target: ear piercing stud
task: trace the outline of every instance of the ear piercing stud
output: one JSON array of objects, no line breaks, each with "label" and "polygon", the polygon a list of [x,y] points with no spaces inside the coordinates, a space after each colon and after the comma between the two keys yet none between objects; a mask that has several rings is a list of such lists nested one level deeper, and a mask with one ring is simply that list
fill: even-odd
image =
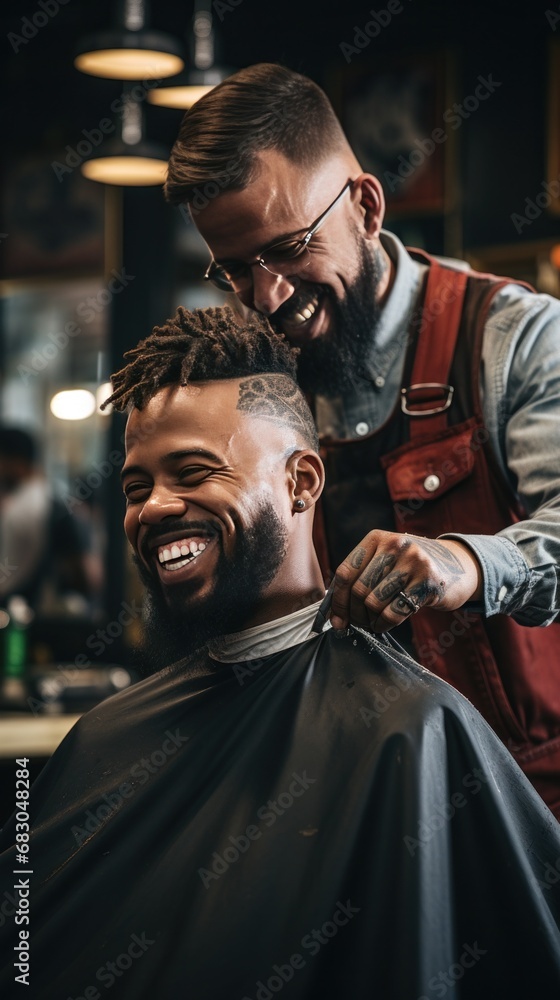
[{"label": "ear piercing stud", "polygon": [[302,499],[297,499],[294,505],[297,510],[301,510],[305,509],[305,501]]}]

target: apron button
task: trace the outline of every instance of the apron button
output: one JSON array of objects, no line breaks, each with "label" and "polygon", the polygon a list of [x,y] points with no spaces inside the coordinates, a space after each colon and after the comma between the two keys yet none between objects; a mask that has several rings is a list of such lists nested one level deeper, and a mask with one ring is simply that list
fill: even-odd
[{"label": "apron button", "polygon": [[440,478],[435,474],[429,474],[423,482],[423,486],[426,491],[430,493],[437,491],[441,484]]}]

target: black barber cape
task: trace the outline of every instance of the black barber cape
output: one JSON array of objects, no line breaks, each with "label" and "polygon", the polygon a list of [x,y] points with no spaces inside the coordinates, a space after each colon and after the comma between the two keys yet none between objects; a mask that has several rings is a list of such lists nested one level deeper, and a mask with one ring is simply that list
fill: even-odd
[{"label": "black barber cape", "polygon": [[[97,1000],[104,996],[144,1000],[268,1000],[280,993],[283,1000],[458,1000],[543,1000],[560,997],[560,826],[483,719],[454,689],[382,641],[353,628],[342,638],[331,630],[262,660],[232,666],[202,657],[196,669],[163,671],[112,697],[81,718],[52,757],[31,791],[30,988],[14,984],[13,954],[2,974],[2,996]],[[13,901],[15,817],[3,830],[2,899]],[[4,906],[1,935],[9,951],[17,940],[14,908]]]}]

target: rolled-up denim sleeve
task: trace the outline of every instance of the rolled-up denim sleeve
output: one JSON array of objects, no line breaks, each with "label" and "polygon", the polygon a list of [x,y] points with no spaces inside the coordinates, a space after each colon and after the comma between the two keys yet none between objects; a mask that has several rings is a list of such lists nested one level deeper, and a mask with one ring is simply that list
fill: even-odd
[{"label": "rolled-up denim sleeve", "polygon": [[504,612],[523,625],[546,625],[560,617],[560,301],[546,295],[533,295],[510,285],[500,293],[485,328],[480,383],[483,411],[491,442],[503,471],[526,511],[526,517],[493,536],[449,533],[440,537],[457,539],[470,547],[480,562],[484,581],[483,598],[479,605],[468,605],[488,616]]}]

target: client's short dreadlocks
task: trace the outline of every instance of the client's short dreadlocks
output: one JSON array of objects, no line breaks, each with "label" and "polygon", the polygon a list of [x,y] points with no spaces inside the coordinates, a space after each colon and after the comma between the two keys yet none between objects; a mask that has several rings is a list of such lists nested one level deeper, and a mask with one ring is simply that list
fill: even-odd
[{"label": "client's short dreadlocks", "polygon": [[283,373],[295,379],[297,349],[291,348],[286,340],[275,334],[267,321],[256,318],[240,326],[232,310],[226,307],[189,310],[179,306],[176,316],[161,327],[154,327],[152,333],[124,355],[129,363],[112,376],[113,392],[104,405],[112,403],[116,410],[126,410],[131,404],[141,410],[157,391],[167,385],[185,385],[190,381],[210,381],[263,373]]},{"label": "client's short dreadlocks", "polygon": [[113,392],[102,406],[111,404],[120,412],[132,406],[141,410],[156,393],[166,386],[261,375],[281,375],[295,383],[287,391],[293,402],[294,391],[298,398],[299,418],[311,443],[317,446],[317,437],[311,414],[296,382],[298,349],[290,346],[286,339],[274,332],[267,320],[257,317],[241,325],[229,307],[188,310],[180,306],[176,315],[163,326],[154,328],[151,334],[123,356],[129,362],[112,376]]}]

